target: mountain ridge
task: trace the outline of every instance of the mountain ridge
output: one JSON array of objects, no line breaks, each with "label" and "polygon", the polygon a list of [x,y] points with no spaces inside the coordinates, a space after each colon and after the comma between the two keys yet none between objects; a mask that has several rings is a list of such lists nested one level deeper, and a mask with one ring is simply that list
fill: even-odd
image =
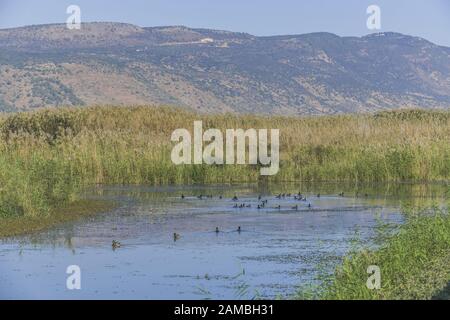
[{"label": "mountain ridge", "polygon": [[376,33],[360,37],[343,37],[327,32],[288,35],[256,36],[246,33],[180,26],[141,27],[126,23],[95,22],[82,24],[81,30],[68,30],[63,23],[0,29],[0,110],[9,111],[28,110],[44,106],[61,106],[103,104],[125,105],[132,104],[179,105],[206,112],[233,112],[275,114],[330,114],[356,112],[369,112],[406,107],[433,108],[450,108],[450,48],[433,44],[425,39],[393,32]]}]

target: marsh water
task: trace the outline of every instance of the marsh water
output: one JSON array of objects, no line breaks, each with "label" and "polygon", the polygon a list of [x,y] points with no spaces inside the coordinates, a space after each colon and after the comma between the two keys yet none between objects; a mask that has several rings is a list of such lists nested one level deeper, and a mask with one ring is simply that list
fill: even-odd
[{"label": "marsh water", "polygon": [[[271,185],[229,185],[148,187],[144,186],[103,186],[91,190],[84,196],[89,199],[113,201],[116,205],[114,209],[32,235],[6,239],[0,241],[0,298],[38,299],[93,299],[97,298],[126,299],[225,299],[290,297],[302,286],[317,283],[319,274],[330,273],[354,245],[375,246],[376,226],[382,221],[395,225],[403,222],[402,207],[430,202],[439,202],[447,189],[438,185],[382,185],[367,187],[346,187],[336,184],[304,185],[293,184]],[[69,290],[66,285],[67,269],[71,265],[79,266],[81,271],[81,290]],[[306,200],[299,200],[294,197],[299,191]],[[117,241],[121,246],[112,247],[112,241]],[[262,200],[268,203],[261,207]],[[277,198],[281,192],[286,195]]]}]

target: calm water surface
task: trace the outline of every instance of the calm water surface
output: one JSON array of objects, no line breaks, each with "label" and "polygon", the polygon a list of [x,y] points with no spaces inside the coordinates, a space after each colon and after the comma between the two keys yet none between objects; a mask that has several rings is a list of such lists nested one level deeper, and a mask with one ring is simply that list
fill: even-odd
[{"label": "calm water surface", "polygon": [[[70,223],[35,235],[3,240],[0,244],[0,298],[34,299],[38,298],[73,299],[109,298],[114,299],[225,299],[289,297],[302,285],[315,283],[319,271],[331,271],[349,249],[354,238],[371,246],[377,218],[396,224],[402,223],[401,206],[406,204],[438,200],[444,189],[437,186],[381,186],[357,190],[346,190],[343,197],[338,195],[344,188],[338,185],[301,186],[295,185],[274,185],[264,187],[253,185],[228,185],[223,186],[167,187],[101,187],[89,193],[88,198],[113,200],[119,204],[115,209],[74,223]],[[66,267],[77,264],[81,269],[81,290],[67,290],[66,285]],[[296,201],[293,196],[278,199],[274,196],[279,193],[297,193],[301,190],[307,201]],[[258,194],[269,201],[264,209],[258,209]],[[121,247],[114,250],[111,245],[113,240],[120,241]],[[174,242],[173,232],[179,233],[181,237]],[[236,204],[245,204],[246,208],[232,208]],[[197,198],[202,194],[212,195],[212,198]],[[235,195],[239,196],[238,202],[230,199]]]}]

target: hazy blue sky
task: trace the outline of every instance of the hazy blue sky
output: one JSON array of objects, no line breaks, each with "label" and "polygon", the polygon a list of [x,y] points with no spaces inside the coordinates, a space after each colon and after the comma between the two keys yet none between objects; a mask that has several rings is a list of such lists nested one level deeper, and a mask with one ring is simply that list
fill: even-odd
[{"label": "hazy blue sky", "polygon": [[326,31],[342,35],[362,35],[372,32],[366,28],[366,7],[372,3],[381,6],[382,31],[394,31],[423,37],[439,44],[450,46],[450,0],[312,0],[308,1],[296,0],[173,0],[129,0],[125,1],[113,0],[27,0],[0,0],[0,28],[13,27],[34,24],[65,22],[67,18],[66,9],[68,5],[75,4],[81,6],[82,21],[108,21],[127,22],[143,26],[176,25],[222,29],[247,32],[256,35],[293,34],[321,31]]}]

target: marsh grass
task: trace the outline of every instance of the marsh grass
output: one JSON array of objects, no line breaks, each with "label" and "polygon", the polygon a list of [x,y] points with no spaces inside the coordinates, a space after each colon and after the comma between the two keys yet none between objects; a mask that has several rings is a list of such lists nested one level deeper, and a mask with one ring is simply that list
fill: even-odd
[{"label": "marsh grass", "polygon": [[[377,249],[361,248],[351,250],[342,263],[332,275],[328,274],[320,279],[321,285],[300,290],[296,298],[305,299],[330,299],[334,300],[363,299],[427,299],[444,297],[448,289],[444,289],[450,282],[450,217],[449,213],[437,208],[429,210],[406,214],[407,220],[397,231],[388,236],[383,225],[380,236],[383,240]],[[366,283],[369,276],[366,269],[373,264],[379,267],[381,272],[381,288],[373,290],[367,288]]]},{"label": "marsh grass", "polygon": [[[49,215],[53,208],[72,202],[83,188],[96,184],[144,184],[148,185],[272,181],[344,181],[349,183],[395,181],[440,181],[450,179],[450,112],[410,110],[380,113],[373,115],[354,115],[307,117],[273,117],[223,114],[219,115],[198,114],[176,108],[166,107],[98,107],[66,109],[51,109],[2,116],[0,123],[0,217],[20,216],[33,217]],[[186,128],[192,132],[193,120],[203,120],[203,128],[217,128],[223,130],[230,128],[280,128],[280,172],[276,176],[261,179],[258,166],[242,165],[173,165],[170,159],[171,144],[170,137],[173,129]]]},{"label": "marsh grass", "polygon": [[[99,184],[142,184],[146,185],[212,183],[301,181],[310,183],[329,181],[358,185],[390,181],[417,182],[450,181],[450,112],[410,110],[383,112],[372,115],[353,115],[310,117],[278,117],[197,114],[180,109],[167,107],[99,107],[45,110],[1,116],[0,124],[0,236],[11,236],[39,230],[97,212],[107,210],[109,205],[80,202],[77,197],[84,188]],[[385,226],[378,227],[381,246],[378,250],[363,249],[353,250],[334,275],[323,274],[322,285],[301,292],[300,297],[335,299],[415,299],[449,295],[435,291],[444,287],[450,278],[450,219],[448,214],[436,208],[434,212],[420,215],[409,214],[406,223],[392,237]],[[186,128],[191,131],[194,120],[203,120],[203,129],[254,128],[280,129],[280,171],[275,177],[261,178],[258,166],[173,165],[170,159],[171,144],[170,137],[173,129]],[[382,290],[368,290],[366,286],[368,265],[379,265],[382,271]]]}]

